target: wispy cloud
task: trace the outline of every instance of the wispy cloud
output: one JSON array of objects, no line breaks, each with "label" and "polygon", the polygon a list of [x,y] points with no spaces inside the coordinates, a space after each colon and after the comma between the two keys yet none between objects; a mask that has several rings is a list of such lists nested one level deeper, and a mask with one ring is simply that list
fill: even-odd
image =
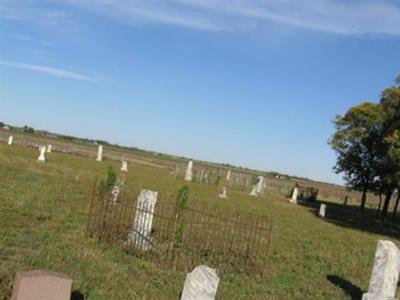
[{"label": "wispy cloud", "polygon": [[75,72],[59,68],[52,67],[48,66],[28,64],[16,62],[8,62],[0,61],[0,66],[22,69],[38,72],[53,76],[71,79],[87,81],[94,82],[99,81],[95,78],[93,78],[80,73]]},{"label": "wispy cloud", "polygon": [[400,36],[400,5],[392,2],[381,1],[377,2],[370,1],[366,2],[344,1],[337,0],[286,2],[260,1],[232,1],[178,0],[167,4],[158,2],[145,2],[141,1],[125,2],[98,1],[70,2],[92,11],[117,20],[134,24],[147,23],[162,23],[205,30],[254,30],[266,25],[270,22],[285,24],[291,26],[306,29],[345,35],[364,34],[382,34]]},{"label": "wispy cloud", "polygon": [[239,31],[262,30],[273,24],[283,24],[290,27],[344,35],[363,35],[367,34],[400,36],[400,3],[393,1],[353,1],[331,0],[303,1],[259,1],[225,0],[221,1],[211,0],[178,0],[166,2],[158,1],[127,1],[93,0],[80,1],[74,0],[49,2],[43,5],[36,1],[23,1],[5,5],[3,17],[8,20],[31,22],[33,24],[55,28],[68,28],[79,27],[79,23],[84,21],[84,18],[78,19],[82,12],[93,13],[125,24],[136,25],[161,24],[207,31]]}]

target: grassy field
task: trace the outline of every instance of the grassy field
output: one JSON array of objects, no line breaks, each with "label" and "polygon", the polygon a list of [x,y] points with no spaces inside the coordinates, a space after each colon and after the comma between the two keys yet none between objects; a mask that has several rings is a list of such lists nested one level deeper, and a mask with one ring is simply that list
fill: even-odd
[{"label": "grassy field", "polygon": [[[155,264],[141,260],[125,252],[122,248],[108,244],[87,236],[85,230],[91,190],[94,178],[105,176],[107,167],[112,164],[119,170],[119,165],[107,161],[100,163],[90,159],[57,153],[51,153],[46,164],[37,163],[38,150],[15,145],[10,147],[0,143],[0,299],[7,299],[11,292],[11,285],[16,272],[24,270],[41,269],[66,273],[73,278],[73,289],[85,295],[87,299],[178,299],[186,275],[181,272],[162,270]],[[319,219],[315,213],[316,207],[296,206],[277,194],[267,192],[266,197],[254,198],[242,192],[229,192],[230,199],[222,200],[216,197],[218,190],[216,186],[190,183],[191,202],[199,199],[245,215],[267,215],[272,217],[274,222],[272,243],[266,268],[269,275],[264,278],[254,278],[244,275],[222,275],[218,293],[218,299],[357,299],[368,286],[377,239],[391,239],[398,243],[398,229],[372,222],[358,222],[351,213],[352,207],[345,208],[337,204],[328,204],[327,219]],[[165,169],[137,164],[130,164],[126,189],[149,188],[160,192],[160,202],[174,195],[184,182],[176,179]],[[335,215],[330,216],[330,207],[334,208]]]}]

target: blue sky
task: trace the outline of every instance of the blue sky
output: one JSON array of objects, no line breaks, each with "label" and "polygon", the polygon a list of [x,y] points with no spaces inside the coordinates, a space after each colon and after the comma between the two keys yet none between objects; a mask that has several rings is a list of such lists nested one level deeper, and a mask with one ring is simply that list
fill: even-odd
[{"label": "blue sky", "polygon": [[234,164],[262,170],[276,171],[340,184],[340,176],[331,172],[336,156],[326,143],[334,130],[332,121],[336,114],[342,114],[351,106],[367,100],[378,101],[380,90],[392,84],[400,69],[400,3],[384,1],[314,1],[304,2],[230,1],[81,1],[1,1],[1,118],[4,122],[19,125],[28,124],[36,128],[72,135],[107,140],[111,142],[200,159]]}]

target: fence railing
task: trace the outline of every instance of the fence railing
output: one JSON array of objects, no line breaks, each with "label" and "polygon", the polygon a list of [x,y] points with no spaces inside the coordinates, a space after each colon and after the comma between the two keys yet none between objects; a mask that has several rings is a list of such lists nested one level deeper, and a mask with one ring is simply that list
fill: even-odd
[{"label": "fence railing", "polygon": [[130,197],[120,195],[117,200],[108,192],[98,192],[95,187],[91,202],[87,230],[90,235],[94,235],[105,241],[119,244],[131,253],[141,258],[159,263],[163,268],[188,271],[201,264],[206,264],[227,273],[245,273],[258,276],[266,274],[267,270],[266,261],[271,241],[272,225],[272,220],[264,217],[245,216],[234,214],[227,210],[216,209],[200,203],[190,204],[182,210],[178,209],[176,205],[162,199],[153,207],[149,205],[138,205],[137,195]]}]

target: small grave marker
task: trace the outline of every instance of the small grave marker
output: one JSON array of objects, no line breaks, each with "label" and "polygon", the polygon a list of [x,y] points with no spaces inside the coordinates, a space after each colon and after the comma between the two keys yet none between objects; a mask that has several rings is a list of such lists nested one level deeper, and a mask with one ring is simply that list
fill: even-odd
[{"label": "small grave marker", "polygon": [[98,151],[96,161],[100,161],[101,163],[102,159],[103,149],[103,145],[99,145],[98,147]]},{"label": "small grave marker", "polygon": [[122,161],[122,164],[120,170],[124,172],[127,172],[128,170],[128,165],[127,161]]},{"label": "small grave marker", "polygon": [[46,147],[44,146],[43,145],[40,149],[40,154],[37,160],[37,161],[41,162],[45,162],[47,160],[45,159]]},{"label": "small grave marker", "polygon": [[202,265],[195,268],[192,272],[187,274],[182,293],[181,300],[213,300],[215,299],[219,283],[219,277],[216,269],[209,268],[208,266]]},{"label": "small grave marker", "polygon": [[326,210],[326,204],[321,204],[320,207],[319,211],[319,215],[321,218],[325,218]]},{"label": "small grave marker", "polygon": [[187,181],[192,181],[193,173],[193,162],[192,160],[188,162],[187,168],[185,174],[184,180]]},{"label": "small grave marker", "polygon": [[13,143],[14,136],[13,138],[13,136],[9,136],[8,140],[8,144],[10,147]]}]

